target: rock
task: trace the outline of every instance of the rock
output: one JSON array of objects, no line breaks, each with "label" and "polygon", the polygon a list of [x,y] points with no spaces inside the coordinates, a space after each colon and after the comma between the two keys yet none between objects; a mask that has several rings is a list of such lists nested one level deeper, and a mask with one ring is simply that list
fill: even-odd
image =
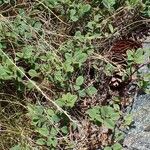
[{"label": "rock", "polygon": [[150,95],[141,95],[136,97],[132,107],[131,114],[133,115],[134,123],[134,128],[131,128],[126,136],[126,137],[123,144],[126,148],[123,150],[150,150]]}]

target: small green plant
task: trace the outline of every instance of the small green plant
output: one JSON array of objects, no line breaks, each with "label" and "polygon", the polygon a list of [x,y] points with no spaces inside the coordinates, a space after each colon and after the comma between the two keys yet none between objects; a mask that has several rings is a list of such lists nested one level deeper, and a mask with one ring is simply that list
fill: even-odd
[{"label": "small green plant", "polygon": [[146,0],[145,5],[144,3],[145,6],[143,11],[142,12],[143,16],[148,17],[150,17],[150,2]]},{"label": "small green plant", "polygon": [[80,18],[86,13],[90,10],[91,6],[88,4],[73,4],[69,7],[71,7],[69,11],[70,15],[70,19],[73,21],[76,21],[80,19],[78,18]]},{"label": "small green plant", "polygon": [[[37,133],[36,138],[35,140],[37,145],[42,146],[46,146],[51,149],[56,149],[58,145],[58,140],[57,136],[60,134],[63,136],[67,135],[69,131],[69,129],[67,126],[67,122],[64,122],[64,123],[62,126],[60,123],[62,120],[62,117],[60,113],[58,113],[50,108],[45,108],[42,106],[29,105],[28,107],[29,113],[28,111],[28,116],[31,118],[32,124],[34,128],[34,131]],[[61,105],[65,104],[63,103],[65,100],[69,100],[66,98],[71,98],[66,96],[72,96],[72,100],[74,98],[74,99],[77,97],[74,97],[70,94],[67,94],[63,96],[63,99],[64,101],[61,101]],[[68,103],[64,103],[67,104],[69,108],[70,107],[73,105]],[[67,121],[67,118],[64,116],[63,115],[63,120],[65,120]],[[62,142],[64,141],[65,143],[65,139],[62,138]]]},{"label": "small green plant", "polygon": [[72,108],[75,104],[77,100],[77,95],[73,95],[70,93],[66,93],[68,94],[64,94],[63,93],[62,98],[57,99],[56,102],[59,106],[64,107],[68,107]]},{"label": "small green plant", "polygon": [[133,121],[133,118],[131,114],[126,114],[124,117],[124,121],[123,125],[126,127],[130,126]]},{"label": "small green plant", "polygon": [[[73,149],[80,145],[78,149],[82,149],[81,145],[89,146],[84,139],[82,144],[82,135],[79,129],[85,131],[84,127],[77,128],[77,124],[83,124],[86,120],[89,124],[89,120],[84,119],[86,113],[92,122],[98,127],[105,126],[110,132],[110,137],[113,137],[112,144],[105,145],[105,150],[120,150],[123,138],[123,134],[116,129],[118,121],[121,122],[121,127],[126,128],[132,123],[132,118],[129,114],[122,118],[121,103],[119,98],[114,100],[113,98],[105,105],[100,105],[97,101],[101,100],[101,95],[107,95],[108,90],[104,85],[106,77],[112,75],[116,69],[116,65],[111,63],[105,56],[97,59],[96,55],[103,55],[103,50],[108,48],[110,44],[109,39],[116,38],[122,34],[119,29],[114,20],[118,17],[122,19],[116,23],[121,23],[121,29],[125,29],[124,20],[120,17],[127,18],[123,15],[128,15],[132,14],[131,25],[137,16],[135,12],[144,16],[149,16],[149,1],[142,2],[138,0],[127,0],[123,1],[111,0],[74,0],[37,0],[29,3],[25,3],[21,0],[0,0],[0,92],[0,112],[1,118],[0,122],[2,133],[0,144],[1,149],[22,150],[38,149],[42,150],[49,149],[53,150],[58,149]],[[149,57],[148,51],[139,48],[136,52],[130,50],[127,54],[128,56],[127,61],[128,63],[126,71],[129,77],[137,73],[138,85],[149,92],[150,86],[149,82],[150,78],[149,72],[142,74],[139,68],[141,64],[145,63],[145,51]],[[71,118],[80,119],[76,122]],[[84,110],[83,105],[88,107]],[[18,106],[25,106],[20,109]],[[149,67],[149,63],[144,65]],[[16,101],[12,100],[12,96]],[[100,143],[98,146],[101,147]]]},{"label": "small green plant", "polygon": [[108,128],[113,130],[115,127],[117,121],[120,117],[120,112],[117,111],[113,108],[109,106],[105,106],[99,107],[100,106],[96,106],[90,109],[86,112],[90,117],[91,120],[95,122],[98,122],[102,124]]},{"label": "small green plant", "polygon": [[148,72],[149,66],[149,55],[150,57],[149,49],[138,49],[136,52],[132,51],[128,51],[127,53],[128,59],[128,63],[130,70],[128,71],[130,75],[136,75],[138,80],[138,83],[137,83],[139,87],[143,89],[145,92],[149,93],[150,86],[149,82],[150,76],[149,70]]}]

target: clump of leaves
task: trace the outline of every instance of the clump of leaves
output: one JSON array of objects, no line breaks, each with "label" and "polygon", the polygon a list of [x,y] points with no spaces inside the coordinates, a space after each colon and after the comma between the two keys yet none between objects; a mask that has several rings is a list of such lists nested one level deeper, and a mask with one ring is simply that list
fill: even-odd
[{"label": "clump of leaves", "polygon": [[120,118],[120,112],[115,110],[115,109],[109,106],[105,106],[99,107],[101,106],[96,106],[92,108],[86,111],[88,112],[86,112],[90,117],[90,119],[96,123],[97,122],[98,122],[105,126],[109,129],[113,129],[112,130],[114,129],[118,119]]},{"label": "clump of leaves", "polygon": [[[0,16],[1,21],[0,26],[0,85],[10,82],[15,82],[17,87],[24,95],[33,89],[33,85],[30,84],[24,76],[25,74],[32,80],[39,84],[44,80],[53,85],[48,87],[44,92],[53,97],[52,98],[58,105],[67,111],[73,109],[78,101],[83,98],[92,98],[97,94],[98,90],[96,89],[94,84],[86,85],[87,76],[85,74],[85,64],[87,60],[91,61],[90,57],[95,49],[95,44],[92,42],[101,43],[100,38],[105,39],[117,33],[117,28],[113,25],[109,19],[116,13],[116,9],[125,5],[132,7],[133,9],[139,4],[139,0],[126,0],[122,5],[118,5],[123,2],[112,0],[75,1],[67,0],[46,0],[33,2],[28,10],[21,1],[0,0],[0,8],[4,11],[3,7],[12,5],[15,13],[9,12],[8,14],[13,16],[6,17]],[[34,145],[30,145],[30,142],[26,145],[21,142],[14,146],[11,150],[22,149],[59,149],[59,145],[66,145],[70,148],[74,148],[74,144],[67,136],[70,132],[70,120],[63,114],[54,109],[49,103],[45,106],[41,105],[41,94],[38,98],[37,94],[32,94],[39,100],[38,103],[30,105],[28,101],[26,102],[28,106],[28,116],[30,119],[32,128],[28,127],[33,131],[28,139],[32,139]],[[97,106],[93,107],[86,112],[92,121],[98,125],[102,125],[113,131],[115,128],[117,122],[121,115],[121,112],[118,105],[113,105],[113,108],[108,103],[108,106]],[[144,59],[143,52],[140,48],[137,52],[128,51],[128,62],[129,70],[134,69],[133,65],[143,63]],[[115,132],[115,143],[104,149],[118,150],[121,148],[119,143],[122,136],[119,132]],[[145,80],[140,80],[139,85],[148,89],[149,73],[143,76],[139,73],[140,78]],[[107,64],[105,71],[106,75],[111,75],[114,69],[113,65]],[[145,16],[149,16],[149,3],[146,1],[143,13]],[[130,116],[126,116],[123,120],[125,126],[128,126],[132,120]],[[9,56],[10,61],[3,53],[4,52]],[[21,70],[24,74],[18,72],[17,67]],[[96,65],[96,62],[92,60],[92,65]],[[25,86],[24,88],[20,88],[20,84]],[[15,67],[10,60],[15,63]],[[54,90],[53,95],[50,91]],[[75,31],[71,33],[70,29]]]},{"label": "clump of leaves", "polygon": [[[54,149],[58,146],[58,138],[60,136],[64,136],[68,134],[69,130],[69,129],[67,126],[67,122],[66,123],[65,121],[63,126],[61,126],[60,122],[62,119],[62,117],[60,113],[50,108],[46,108],[42,106],[36,105],[38,106],[33,105],[29,105],[28,108],[28,115],[31,119],[32,122],[31,122],[34,128],[34,130],[37,134],[35,139],[34,139],[37,145],[41,146],[45,146],[49,148]],[[71,99],[76,99],[71,94],[67,94],[63,96],[63,100],[65,100],[61,102],[61,104],[66,101],[68,97],[66,97],[71,95],[71,98],[69,97]],[[68,106],[72,106],[72,104],[66,103],[64,103],[68,105]],[[65,120],[65,115],[64,117],[63,115],[63,120]],[[62,140],[63,142],[63,137]],[[66,120],[67,121],[67,118]],[[64,140],[65,142],[65,139]]]},{"label": "clump of leaves", "polygon": [[149,58],[150,56],[149,49],[138,49],[138,50],[134,52],[135,51],[128,51],[127,53],[128,59],[128,63],[130,70],[129,69],[129,74],[136,76],[138,80],[138,83],[137,83],[139,87],[143,89],[145,92],[149,93],[150,86],[149,81],[150,74],[149,71],[148,72],[150,66],[149,65]]},{"label": "clump of leaves", "polygon": [[66,93],[68,94],[64,94],[63,93],[62,98],[57,99],[56,102],[59,106],[64,107],[68,107],[72,108],[75,104],[75,103],[77,100],[77,95],[73,95],[70,93]]}]

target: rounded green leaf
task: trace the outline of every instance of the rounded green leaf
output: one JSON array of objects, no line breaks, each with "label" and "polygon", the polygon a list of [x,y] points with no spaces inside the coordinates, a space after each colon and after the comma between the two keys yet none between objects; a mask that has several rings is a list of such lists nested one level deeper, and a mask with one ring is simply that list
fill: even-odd
[{"label": "rounded green leaf", "polygon": [[104,150],[112,150],[112,148],[110,147],[105,147]]},{"label": "rounded green leaf", "polygon": [[91,8],[91,5],[87,4],[85,6],[84,4],[81,8],[82,13],[88,12]]},{"label": "rounded green leaf", "polygon": [[42,135],[46,137],[49,135],[49,129],[46,127],[40,127],[42,128],[38,128],[37,131]]},{"label": "rounded green leaf", "polygon": [[86,89],[86,93],[90,96],[92,96],[97,93],[97,89],[95,87],[91,86]]},{"label": "rounded green leaf", "polygon": [[76,85],[74,85],[74,88],[77,92],[80,88],[80,86]]},{"label": "rounded green leaf", "polygon": [[69,133],[68,132],[68,130],[67,126],[63,126],[61,129],[61,131],[65,134]]},{"label": "rounded green leaf", "polygon": [[79,76],[76,80],[76,84],[77,86],[81,86],[83,84],[84,80],[83,76]]},{"label": "rounded green leaf", "polygon": [[45,145],[46,143],[45,139],[41,138],[37,140],[36,143],[36,144],[41,145]]},{"label": "rounded green leaf", "polygon": [[52,137],[50,136],[47,141],[47,146],[51,146],[56,147],[57,143],[57,139],[54,137]]},{"label": "rounded green leaf", "polygon": [[34,70],[32,69],[28,71],[28,74],[32,77],[37,77],[38,75],[38,73]]},{"label": "rounded green leaf", "polygon": [[105,119],[103,123],[104,123],[105,127],[109,128],[107,129],[112,129],[112,131],[115,127],[115,122],[113,120],[109,119]]},{"label": "rounded green leaf", "polygon": [[83,90],[79,90],[78,93],[80,97],[85,97],[86,95],[84,88]]},{"label": "rounded green leaf", "polygon": [[131,124],[133,120],[133,116],[131,114],[127,114],[124,118],[124,124],[128,126],[129,125]]},{"label": "rounded green leaf", "polygon": [[117,143],[116,143],[112,146],[113,150],[122,150],[122,148],[121,144]]}]

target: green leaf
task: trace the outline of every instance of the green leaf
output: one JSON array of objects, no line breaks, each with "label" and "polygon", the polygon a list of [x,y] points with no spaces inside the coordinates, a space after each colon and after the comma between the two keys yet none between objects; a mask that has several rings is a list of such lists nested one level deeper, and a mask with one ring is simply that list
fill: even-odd
[{"label": "green leaf", "polygon": [[56,123],[57,123],[62,119],[56,114],[52,116],[52,120]]},{"label": "green leaf", "polygon": [[110,147],[105,147],[104,150],[112,150],[112,148]]},{"label": "green leaf", "polygon": [[143,49],[139,48],[141,49],[136,50],[134,57],[134,59],[135,63],[140,64],[141,64],[145,63],[145,57]]},{"label": "green leaf", "polygon": [[113,150],[122,150],[122,145],[118,143],[116,143],[112,146]]},{"label": "green leaf", "polygon": [[93,95],[97,93],[97,89],[95,87],[91,86],[87,88],[86,91],[87,94],[92,97]]},{"label": "green leaf", "polygon": [[84,89],[83,90],[79,90],[78,93],[80,97],[85,97],[86,95],[86,93]]},{"label": "green leaf", "polygon": [[56,71],[55,74],[55,80],[62,82],[64,81],[64,78],[62,76],[62,72],[60,71]]},{"label": "green leaf", "polygon": [[119,111],[120,110],[120,106],[117,104],[113,104],[114,110]]},{"label": "green leaf", "polygon": [[103,121],[102,117],[101,119],[100,111],[100,107],[96,106],[92,108],[87,110],[86,113],[87,114],[88,114],[93,121],[98,121],[102,123]]},{"label": "green leaf", "polygon": [[114,108],[113,108],[109,106],[104,106],[101,108],[103,108],[105,112],[108,117],[112,115],[114,112],[115,114],[115,112]]},{"label": "green leaf", "polygon": [[54,137],[52,137],[50,136],[47,141],[47,146],[51,146],[56,147],[57,145],[57,139]]},{"label": "green leaf", "polygon": [[78,65],[80,66],[87,60],[88,56],[85,52],[84,54],[81,50],[77,50],[79,51],[76,51],[73,57],[74,59],[74,61],[72,61],[76,64],[80,64]]},{"label": "green leaf", "polygon": [[46,126],[42,126],[42,127],[37,129],[38,132],[42,135],[46,137],[49,135],[49,130]]},{"label": "green leaf", "polygon": [[10,148],[10,150],[21,150],[21,148],[20,144],[18,145],[13,146],[15,147]]},{"label": "green leaf", "polygon": [[145,73],[143,76],[143,80],[149,83],[150,79],[150,73]]},{"label": "green leaf", "polygon": [[63,93],[62,98],[57,99],[56,102],[59,106],[64,107],[62,106],[69,107],[73,107],[77,99],[77,95],[73,95],[70,93],[66,93],[68,94],[64,94]]},{"label": "green leaf", "polygon": [[103,5],[107,8],[110,9],[115,5],[116,1],[117,0],[102,0]]},{"label": "green leaf", "polygon": [[41,145],[45,145],[46,143],[45,139],[41,138],[37,140],[36,139],[36,144]]},{"label": "green leaf", "polygon": [[109,119],[105,119],[103,122],[103,123],[105,126],[106,127],[113,130],[115,127],[115,122],[113,120]]},{"label": "green leaf", "polygon": [[23,53],[23,58],[28,59],[32,57],[33,53],[33,47],[31,46],[28,46],[24,47],[22,51]]},{"label": "green leaf", "polygon": [[32,104],[28,105],[28,111],[31,116],[35,114],[38,115],[42,115],[44,111],[44,110],[43,106],[31,105]]},{"label": "green leaf", "polygon": [[100,21],[99,20],[102,16],[99,14],[95,15],[94,16],[94,21],[96,22]]},{"label": "green leaf", "polygon": [[118,141],[116,142],[123,140],[125,135],[124,134],[122,131],[117,131],[119,130],[115,131],[115,141]]},{"label": "green leaf", "polygon": [[[21,67],[18,68],[21,70],[22,72],[19,71],[17,71],[18,78],[21,78],[24,77],[25,71],[24,68]],[[22,72],[24,72],[22,73]],[[24,74],[23,74],[24,73]]]},{"label": "green leaf", "polygon": [[105,106],[101,107],[101,111],[100,109],[101,113],[101,116],[104,118],[109,117],[108,112],[107,106]]},{"label": "green leaf", "polygon": [[67,93],[67,94],[63,96],[63,98],[66,102],[67,104],[68,105],[66,106],[73,107],[77,99],[77,95],[72,95],[71,93]]},{"label": "green leaf", "polygon": [[68,53],[65,53],[65,59],[68,60],[66,61],[71,63],[72,61],[72,54]]},{"label": "green leaf", "polygon": [[61,128],[61,131],[65,134],[69,133],[68,132],[68,130],[67,126],[65,126]]},{"label": "green leaf", "polygon": [[111,33],[114,33],[114,29],[112,25],[113,24],[108,24],[109,29]]},{"label": "green leaf", "polygon": [[126,114],[128,115],[124,116],[124,124],[128,126],[132,123],[133,119],[133,116],[130,114]]},{"label": "green leaf", "polygon": [[8,80],[12,78],[13,76],[13,72],[10,71],[8,67],[2,66],[0,63],[0,79]]},{"label": "green leaf", "polygon": [[37,21],[36,23],[35,21],[34,28],[37,30],[41,30],[42,25],[41,22]]},{"label": "green leaf", "polygon": [[73,72],[74,70],[73,65],[72,67],[71,62],[65,61],[67,62],[64,62],[63,66],[64,64],[64,70],[67,72]]},{"label": "green leaf", "polygon": [[28,71],[28,73],[33,79],[33,77],[37,77],[38,75],[38,73],[34,70],[32,69]]},{"label": "green leaf", "polygon": [[97,24],[93,21],[89,21],[87,25],[88,28],[92,30],[94,29],[94,25]]},{"label": "green leaf", "polygon": [[76,91],[80,89],[80,86],[74,85],[74,88]]},{"label": "green leaf", "polygon": [[101,113],[102,117],[106,119],[106,118],[110,118],[115,121],[119,119],[120,115],[119,112],[115,111],[115,109],[109,106],[105,106],[101,107]]},{"label": "green leaf", "polygon": [[61,98],[60,98],[55,101],[57,104],[58,105],[61,107],[66,106],[66,102]]},{"label": "green leaf", "polygon": [[91,118],[94,118],[95,114],[100,114],[100,107],[98,106],[96,106],[92,108],[87,110],[86,113],[90,115]]},{"label": "green leaf", "polygon": [[138,4],[139,2],[139,0],[129,0],[129,5],[134,6]]},{"label": "green leaf", "polygon": [[53,116],[55,114],[53,110],[49,108],[47,111],[47,113],[49,116]]},{"label": "green leaf", "polygon": [[76,14],[76,10],[75,9],[71,9],[70,12],[70,16],[74,16]]},{"label": "green leaf", "polygon": [[111,76],[113,73],[115,69],[115,68],[112,64],[108,63],[107,64],[105,67],[104,73],[105,72],[107,76]]},{"label": "green leaf", "polygon": [[[29,89],[33,89],[34,87],[34,86],[29,80],[26,85]],[[33,80],[33,82],[34,82],[34,81]]]},{"label": "green leaf", "polygon": [[50,135],[55,136],[57,135],[59,131],[58,132],[59,129],[56,130],[54,127],[52,127],[50,133]]},{"label": "green leaf", "polygon": [[134,52],[130,50],[129,50],[127,52],[128,61],[133,61],[135,59],[133,58]]},{"label": "green leaf", "polygon": [[83,4],[80,10],[83,14],[86,12],[88,12],[91,8],[92,7],[88,4],[85,4],[84,6]]},{"label": "green leaf", "polygon": [[75,22],[80,18],[76,15],[76,10],[75,9],[71,9],[70,12],[70,19]]},{"label": "green leaf", "polygon": [[120,113],[119,112],[115,112],[111,114],[110,113],[110,118],[115,121],[117,121],[120,117]]},{"label": "green leaf", "polygon": [[77,86],[81,86],[83,84],[84,80],[83,76],[79,76],[76,80],[76,84]]}]

